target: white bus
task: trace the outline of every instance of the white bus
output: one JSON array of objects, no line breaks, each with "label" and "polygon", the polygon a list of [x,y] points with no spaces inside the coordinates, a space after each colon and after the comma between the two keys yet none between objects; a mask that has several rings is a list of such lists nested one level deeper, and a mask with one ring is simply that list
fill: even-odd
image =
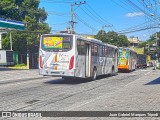
[{"label": "white bus", "polygon": [[93,39],[84,38],[81,36],[70,34],[64,34],[60,33],[62,34],[46,34],[42,35],[40,40],[39,61],[39,71],[41,75],[48,76],[58,76],[64,78],[62,79],[81,78],[90,78],[94,80],[98,77],[96,76],[107,74],[111,75],[117,72],[118,72],[117,63],[117,55],[118,49],[117,47],[112,45],[106,44],[99,40]]}]

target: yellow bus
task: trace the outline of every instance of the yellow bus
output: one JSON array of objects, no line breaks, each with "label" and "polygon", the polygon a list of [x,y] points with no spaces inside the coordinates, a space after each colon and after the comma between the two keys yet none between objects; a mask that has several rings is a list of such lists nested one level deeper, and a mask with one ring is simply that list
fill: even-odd
[{"label": "yellow bus", "polygon": [[136,69],[137,67],[137,53],[129,48],[124,48],[120,47],[122,48],[118,48],[118,69],[119,71],[123,70],[132,71]]}]

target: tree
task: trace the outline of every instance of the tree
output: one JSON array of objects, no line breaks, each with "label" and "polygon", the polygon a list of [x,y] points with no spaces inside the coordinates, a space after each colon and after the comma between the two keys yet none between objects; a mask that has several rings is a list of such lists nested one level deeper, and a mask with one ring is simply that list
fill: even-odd
[{"label": "tree", "polygon": [[[13,50],[20,52],[18,53],[23,53],[23,54],[27,52],[27,46],[31,53],[32,52],[38,52],[39,38],[40,34],[45,33],[49,33],[51,29],[47,23],[45,23],[45,21],[47,18],[47,13],[46,13],[44,8],[39,8],[39,0],[1,0],[0,5],[0,17],[6,18],[7,19],[11,19],[19,21],[23,21],[26,25],[26,30],[24,31],[12,31],[13,46]],[[3,44],[3,49],[10,49],[9,39],[9,35],[8,33],[5,37],[4,35]]]},{"label": "tree", "polygon": [[147,42],[141,42],[143,43],[139,43],[138,46],[139,48],[146,47],[147,46]]},{"label": "tree", "polygon": [[119,47],[128,47],[130,43],[128,40],[128,38],[124,35],[120,35],[119,34],[117,43]]},{"label": "tree", "polygon": [[95,35],[95,38],[101,40],[106,43],[118,46],[118,47],[122,47],[125,46],[125,47],[129,46],[129,42],[126,36],[124,35],[117,35],[119,34],[113,31],[111,31],[107,33],[105,31],[101,30],[96,34],[98,35]]}]

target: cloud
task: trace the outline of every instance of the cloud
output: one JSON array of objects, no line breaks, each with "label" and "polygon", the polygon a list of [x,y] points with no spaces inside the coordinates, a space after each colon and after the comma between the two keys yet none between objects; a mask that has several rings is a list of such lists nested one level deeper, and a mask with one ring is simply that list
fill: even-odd
[{"label": "cloud", "polygon": [[142,12],[135,12],[133,13],[127,13],[126,16],[129,17],[144,16],[145,14]]}]

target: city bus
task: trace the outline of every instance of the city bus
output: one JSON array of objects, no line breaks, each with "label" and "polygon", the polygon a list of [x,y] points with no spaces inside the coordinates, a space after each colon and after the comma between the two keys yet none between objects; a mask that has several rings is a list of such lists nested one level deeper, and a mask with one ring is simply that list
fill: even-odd
[{"label": "city bus", "polygon": [[136,69],[137,67],[137,53],[129,48],[124,48],[120,47],[122,48],[118,48],[118,70],[121,71],[121,70],[132,71]]},{"label": "city bus", "polygon": [[48,76],[58,76],[64,78],[62,79],[83,78],[90,78],[94,80],[100,75],[106,75],[104,74],[112,75],[118,72],[117,63],[117,57],[118,49],[117,47],[112,45],[106,44],[99,40],[91,38],[85,38],[81,36],[72,34],[61,33],[57,34],[45,34],[41,35],[40,41],[39,58],[39,71],[41,75]]},{"label": "city bus", "polygon": [[147,68],[147,55],[143,54],[137,54],[137,68]]}]

